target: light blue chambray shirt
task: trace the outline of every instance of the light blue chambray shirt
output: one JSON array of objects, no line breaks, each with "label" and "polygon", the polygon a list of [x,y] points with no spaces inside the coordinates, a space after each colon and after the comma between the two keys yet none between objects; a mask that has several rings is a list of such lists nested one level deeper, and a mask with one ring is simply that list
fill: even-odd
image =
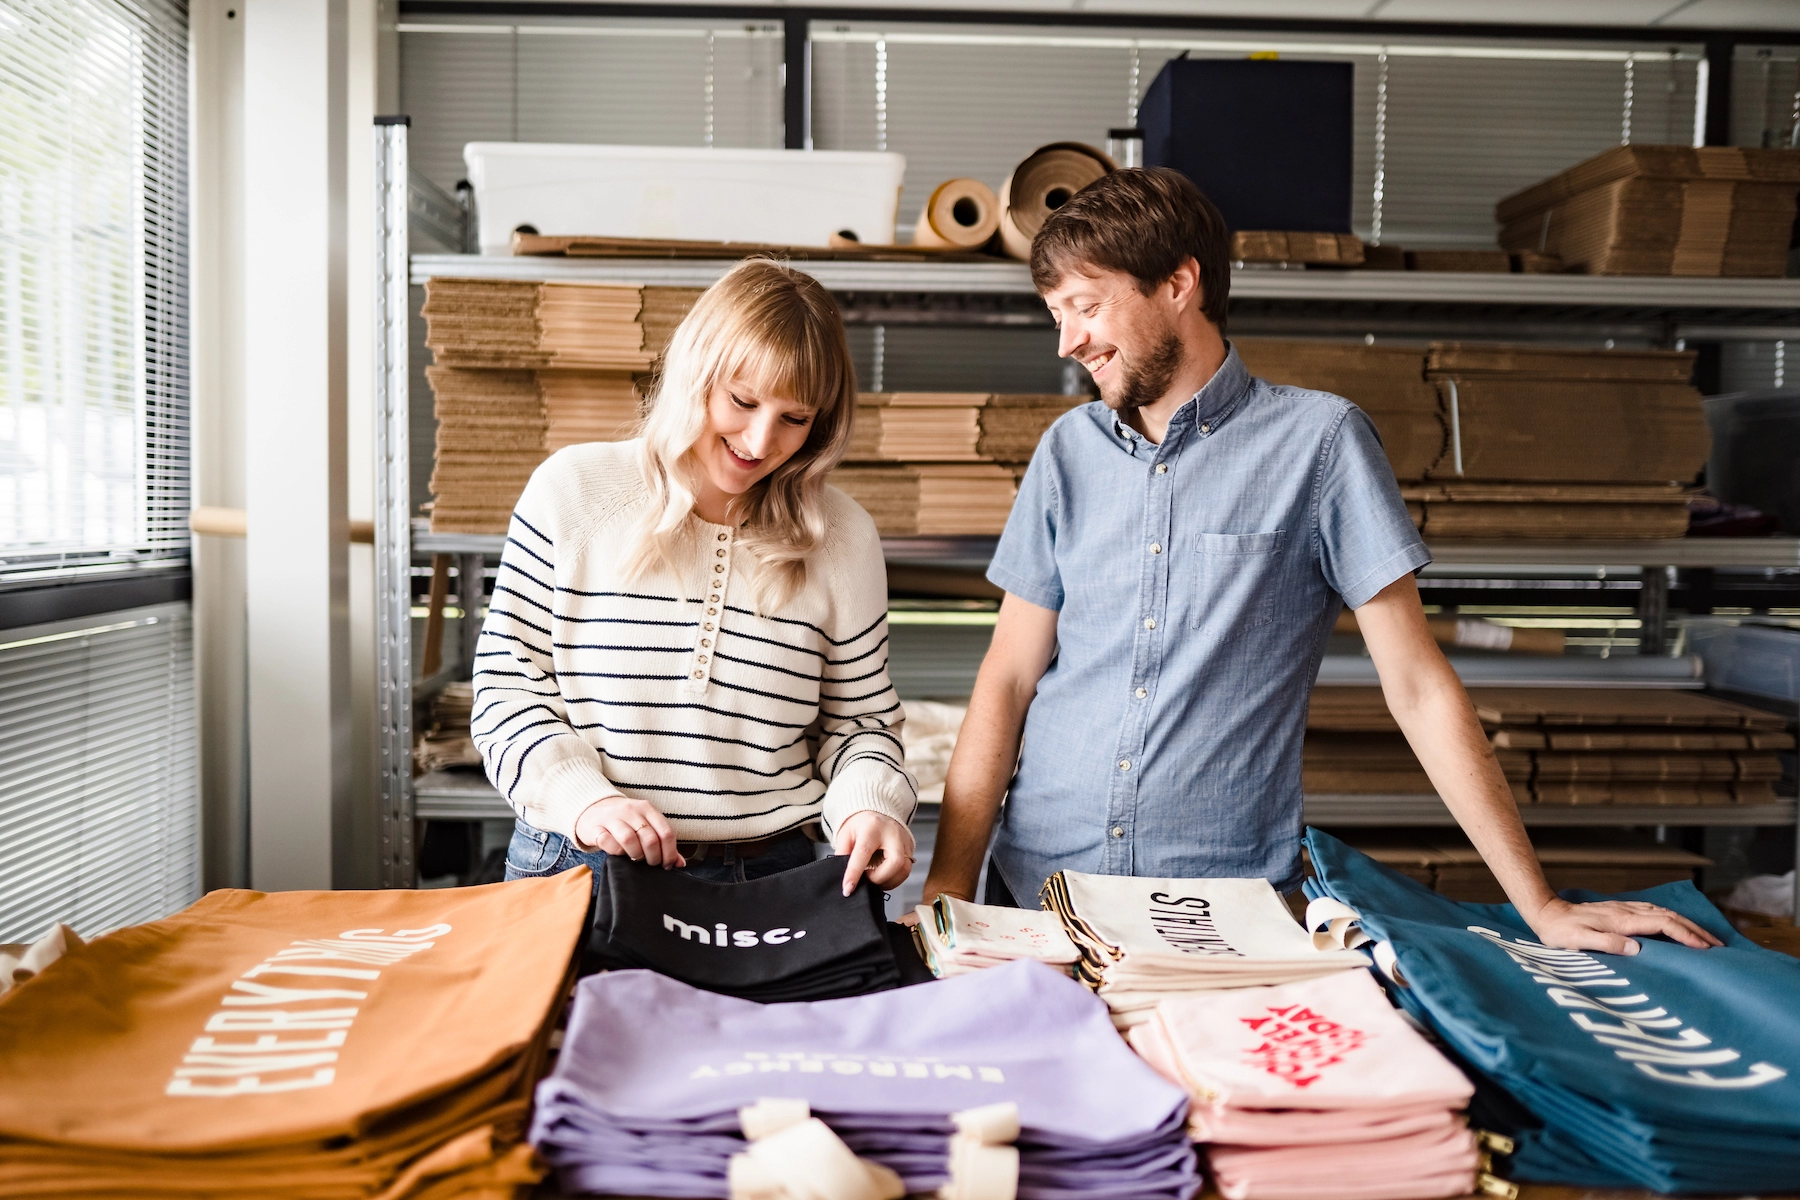
[{"label": "light blue chambray shirt", "polygon": [[1341,602],[1358,608],[1394,580],[1429,563],[1372,424],[1362,411],[1338,396],[1252,379],[1233,348],[1215,376],[1175,414],[1161,446],[1147,441],[1097,401],[1062,416],[1044,437],[1029,467],[987,576],[995,585],[1058,614],[1058,651],[1027,713],[1022,752],[993,847],[993,864],[1019,903],[1034,907],[1042,882],[1056,870],[1157,877],[1264,877],[1284,891],[1298,884],[1302,817],[1301,756],[1308,697]]}]

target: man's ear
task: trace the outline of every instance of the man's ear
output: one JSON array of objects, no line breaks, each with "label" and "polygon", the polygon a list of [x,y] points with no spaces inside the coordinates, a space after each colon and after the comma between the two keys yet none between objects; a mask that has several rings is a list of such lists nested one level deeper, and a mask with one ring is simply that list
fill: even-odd
[{"label": "man's ear", "polygon": [[1201,294],[1200,273],[1198,261],[1190,256],[1177,267],[1163,286],[1169,290],[1170,297],[1178,309],[1191,306],[1198,311],[1204,308],[1204,298]]}]

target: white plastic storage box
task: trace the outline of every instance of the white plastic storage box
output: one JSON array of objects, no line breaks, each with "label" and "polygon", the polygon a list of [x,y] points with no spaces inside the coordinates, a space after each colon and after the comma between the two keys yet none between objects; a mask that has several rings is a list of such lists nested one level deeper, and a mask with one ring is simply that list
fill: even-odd
[{"label": "white plastic storage box", "polygon": [[481,253],[491,255],[509,254],[511,234],[522,225],[548,236],[596,236],[746,242],[823,247],[834,232],[849,231],[866,244],[893,243],[905,157],[895,153],[478,142],[466,144],[464,155],[478,210]]},{"label": "white plastic storage box", "polygon": [[1800,703],[1800,631],[1778,626],[1746,623],[1734,618],[1692,617],[1686,624],[1689,647],[1705,660],[1705,681],[1709,686],[1788,703]]}]

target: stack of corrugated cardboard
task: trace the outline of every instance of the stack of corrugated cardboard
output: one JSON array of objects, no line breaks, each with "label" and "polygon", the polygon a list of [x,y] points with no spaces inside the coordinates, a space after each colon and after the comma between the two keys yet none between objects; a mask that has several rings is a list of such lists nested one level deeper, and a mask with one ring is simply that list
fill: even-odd
[{"label": "stack of corrugated cardboard", "polygon": [[1686,497],[1681,482],[1692,478],[1704,462],[1710,443],[1698,392],[1688,385],[1694,355],[1670,351],[1593,351],[1443,343],[1424,349],[1238,338],[1234,343],[1252,373],[1274,382],[1334,392],[1359,404],[1376,424],[1416,524],[1432,539],[1576,538],[1605,539],[1678,537],[1687,531]]},{"label": "stack of corrugated cardboard", "polygon": [[1800,189],[1800,153],[1791,150],[1653,145],[1620,145],[1499,202],[1496,209],[1502,247],[1556,253],[1571,270],[1604,275],[1783,276],[1796,209],[1796,191]]},{"label": "stack of corrugated cardboard", "polygon": [[1364,246],[1354,235],[1341,233],[1273,231],[1237,231],[1232,236],[1231,257],[1233,261],[1249,263],[1278,263],[1358,266],[1364,262]]},{"label": "stack of corrugated cardboard", "polygon": [[631,436],[639,418],[642,383],[681,319],[699,295],[699,289],[505,280],[436,278],[429,281],[423,312],[436,365],[428,369],[439,422],[431,515],[435,531],[489,533],[505,531],[514,504],[531,472],[549,453],[578,442],[618,440]]},{"label": "stack of corrugated cardboard", "polygon": [[[1476,688],[1469,693],[1518,803],[1556,805],[1712,805],[1773,803],[1781,769],[1778,752],[1795,746],[1788,718],[1692,692],[1626,689]],[[1303,764],[1303,788],[1310,794],[1429,794],[1434,790],[1375,688],[1316,688],[1309,712]]]},{"label": "stack of corrugated cardboard", "polygon": [[878,393],[859,397],[855,435],[844,465],[829,478],[869,512],[884,536],[998,534],[1005,524],[1024,469],[1044,432],[1063,413],[1087,400],[1083,396],[958,393]]},{"label": "stack of corrugated cardboard", "polygon": [[472,740],[470,727],[473,703],[473,684],[469,682],[451,682],[431,700],[429,715],[429,727],[414,747],[414,759],[419,771],[431,771],[457,766],[480,766],[482,759]]},{"label": "stack of corrugated cardboard", "polygon": [[514,504],[536,466],[545,458],[546,408],[531,370],[473,369],[433,366],[425,372],[434,392],[434,409],[438,424],[434,468],[429,485],[432,492],[431,515],[433,531],[478,533],[505,532]]},{"label": "stack of corrugated cardboard", "polygon": [[[1697,870],[1713,865],[1712,860],[1671,845],[1620,844],[1610,835],[1605,842],[1591,836],[1559,840],[1554,845],[1542,833],[1534,834],[1534,851],[1553,890],[1580,888],[1611,894],[1639,890],[1682,880],[1693,882]],[[1389,867],[1454,900],[1475,903],[1506,903],[1508,897],[1478,851],[1455,834],[1419,832],[1410,834],[1385,833],[1349,839],[1359,850]]]}]

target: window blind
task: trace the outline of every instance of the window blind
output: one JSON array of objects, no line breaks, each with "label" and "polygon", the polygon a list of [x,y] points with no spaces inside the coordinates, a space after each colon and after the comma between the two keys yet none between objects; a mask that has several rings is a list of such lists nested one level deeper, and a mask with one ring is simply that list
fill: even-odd
[{"label": "window blind", "polygon": [[0,942],[32,941],[56,921],[68,922],[85,937],[166,915],[199,896],[200,833],[190,609],[187,604],[172,604],[0,632],[0,827]]},{"label": "window blind", "polygon": [[814,145],[822,149],[890,149],[909,158],[900,221],[909,227],[931,189],[948,177],[970,175],[998,188],[1023,155],[1051,140],[1082,140],[1103,146],[1107,128],[1133,122],[1138,101],[1169,57],[1238,58],[1261,52],[1294,59],[1353,62],[1356,68],[1352,221],[1359,236],[1409,247],[1493,246],[1495,201],[1623,141],[1688,143],[1694,131],[1698,46],[1678,45],[1646,51],[1641,45],[1474,40],[1379,39],[1378,32],[1337,42],[1297,36],[1203,35],[1181,31],[1067,30],[814,22],[812,78]]},{"label": "window blind", "polygon": [[186,23],[183,9],[163,0],[0,0],[0,579],[55,577],[186,559],[188,488],[186,229]]},{"label": "window blind", "polygon": [[408,149],[414,168],[446,190],[466,175],[462,147],[470,141],[488,141],[780,148],[783,141],[782,76],[783,37],[780,24],[745,22],[722,25],[690,20],[640,21],[540,18],[527,25],[489,20],[406,22],[398,26],[402,108],[413,118]]}]

